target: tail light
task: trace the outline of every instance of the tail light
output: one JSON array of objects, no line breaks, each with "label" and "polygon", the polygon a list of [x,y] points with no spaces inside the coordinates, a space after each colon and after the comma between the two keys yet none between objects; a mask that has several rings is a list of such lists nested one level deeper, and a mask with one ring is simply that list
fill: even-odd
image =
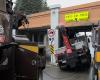
[{"label": "tail light", "polygon": [[0,43],[4,43],[5,41],[5,35],[0,35]]},{"label": "tail light", "polygon": [[0,43],[4,43],[5,41],[4,29],[2,25],[0,25]]}]

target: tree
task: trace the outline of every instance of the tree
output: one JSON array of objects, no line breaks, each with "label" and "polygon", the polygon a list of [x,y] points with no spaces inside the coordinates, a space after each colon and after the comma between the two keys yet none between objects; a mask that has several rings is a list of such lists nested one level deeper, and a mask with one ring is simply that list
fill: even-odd
[{"label": "tree", "polygon": [[21,11],[27,14],[30,14],[39,12],[44,11],[48,9],[46,2],[43,0],[17,0],[16,5],[14,10],[17,11]]}]

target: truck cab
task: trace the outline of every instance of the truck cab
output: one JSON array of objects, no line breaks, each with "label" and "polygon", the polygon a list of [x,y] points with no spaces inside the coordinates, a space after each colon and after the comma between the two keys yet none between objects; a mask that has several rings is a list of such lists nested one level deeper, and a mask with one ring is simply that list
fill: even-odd
[{"label": "truck cab", "polygon": [[[75,27],[77,28],[64,28],[66,29],[62,31],[66,31],[64,33],[64,35],[67,39],[69,41],[65,41],[69,43],[70,47],[70,48],[72,51],[69,55],[66,50],[68,47],[64,42],[64,38],[62,38],[63,44],[65,47],[65,52],[61,53],[58,54],[58,62],[60,69],[67,69],[68,67],[73,68],[77,68],[75,67],[81,66],[79,67],[84,66],[89,67],[91,64],[91,56],[88,43],[88,39],[85,32],[84,35],[82,35],[79,33],[84,31],[84,28],[82,31],[81,28]],[[63,33],[59,33],[62,34],[63,37]],[[66,32],[66,36],[65,34]]]}]

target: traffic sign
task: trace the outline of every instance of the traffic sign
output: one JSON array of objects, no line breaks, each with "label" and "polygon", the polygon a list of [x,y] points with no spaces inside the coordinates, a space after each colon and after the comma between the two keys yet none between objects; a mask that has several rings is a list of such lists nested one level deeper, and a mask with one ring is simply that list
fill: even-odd
[{"label": "traffic sign", "polygon": [[49,37],[53,37],[55,35],[55,31],[52,29],[48,29],[48,35]]},{"label": "traffic sign", "polygon": [[49,45],[51,55],[52,54],[54,54],[54,46],[53,45]]}]

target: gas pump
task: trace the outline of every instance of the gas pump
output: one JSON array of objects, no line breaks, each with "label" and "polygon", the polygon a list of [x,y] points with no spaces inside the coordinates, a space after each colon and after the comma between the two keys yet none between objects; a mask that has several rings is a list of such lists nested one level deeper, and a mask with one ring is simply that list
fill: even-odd
[{"label": "gas pump", "polygon": [[0,13],[0,79],[5,80],[39,80],[40,71],[41,71],[45,68],[45,64],[43,65],[41,64],[43,59],[41,57],[38,53],[39,53],[39,48],[37,44],[35,43],[30,42],[30,41],[26,34],[24,35],[17,35],[16,33],[16,29],[17,31],[20,29],[17,29],[21,26],[25,27],[29,23],[25,15],[21,14],[14,14],[13,10],[12,9],[12,4],[13,6],[12,0],[0,0],[0,10],[1,8]]},{"label": "gas pump", "polygon": [[93,42],[93,46],[95,50],[94,52],[93,63],[93,72],[92,70],[93,74],[93,78],[91,79],[96,80],[100,80],[100,20],[99,23],[97,27],[93,28],[92,32],[93,36],[93,40],[92,38]]}]

